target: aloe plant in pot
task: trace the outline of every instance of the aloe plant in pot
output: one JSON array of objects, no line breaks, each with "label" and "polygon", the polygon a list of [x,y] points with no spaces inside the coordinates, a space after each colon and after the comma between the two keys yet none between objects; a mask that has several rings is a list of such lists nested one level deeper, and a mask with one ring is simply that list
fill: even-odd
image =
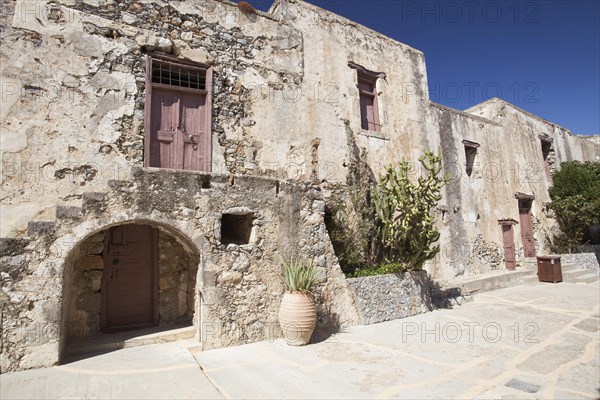
[{"label": "aloe plant in pot", "polygon": [[283,296],[279,312],[279,322],[285,339],[288,345],[299,346],[306,345],[309,341],[316,324],[316,311],[314,293],[316,270],[312,262],[304,259],[292,257],[289,262],[284,262],[283,268],[284,280],[287,289]]}]

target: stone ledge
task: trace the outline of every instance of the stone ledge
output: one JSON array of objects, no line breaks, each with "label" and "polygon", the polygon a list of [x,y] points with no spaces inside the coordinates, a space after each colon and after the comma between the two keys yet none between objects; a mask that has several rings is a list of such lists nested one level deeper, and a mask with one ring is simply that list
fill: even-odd
[{"label": "stone ledge", "polygon": [[36,238],[42,236],[53,234],[55,230],[55,222],[51,221],[29,221],[27,229],[27,235],[32,238]]},{"label": "stone ledge", "polygon": [[572,263],[577,265],[584,269],[596,274],[600,274],[600,266],[599,261],[595,253],[575,253],[571,254],[565,254],[561,255],[561,264]]},{"label": "stone ledge", "polygon": [[56,211],[56,218],[59,219],[76,219],[80,218],[83,214],[82,212],[82,208],[73,206],[57,206]]}]

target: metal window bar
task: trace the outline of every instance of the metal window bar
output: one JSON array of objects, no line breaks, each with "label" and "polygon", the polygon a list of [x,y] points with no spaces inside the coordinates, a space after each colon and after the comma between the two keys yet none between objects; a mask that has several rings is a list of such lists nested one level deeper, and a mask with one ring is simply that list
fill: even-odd
[{"label": "metal window bar", "polygon": [[206,71],[202,69],[187,68],[173,63],[154,60],[152,64],[152,82],[166,85],[194,89],[205,90],[206,82]]}]

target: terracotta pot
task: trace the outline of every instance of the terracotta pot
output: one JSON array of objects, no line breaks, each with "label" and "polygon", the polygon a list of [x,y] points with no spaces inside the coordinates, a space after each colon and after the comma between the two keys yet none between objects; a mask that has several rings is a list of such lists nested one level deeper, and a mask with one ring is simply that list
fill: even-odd
[{"label": "terracotta pot", "polygon": [[285,339],[288,345],[299,346],[306,345],[309,341],[316,324],[316,308],[313,299],[308,295],[301,293],[296,293],[286,292],[283,297],[279,311],[279,322]]}]

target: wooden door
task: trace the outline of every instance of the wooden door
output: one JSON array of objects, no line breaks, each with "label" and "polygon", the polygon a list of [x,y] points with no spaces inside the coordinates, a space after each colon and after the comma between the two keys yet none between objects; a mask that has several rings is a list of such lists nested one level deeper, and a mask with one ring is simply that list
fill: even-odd
[{"label": "wooden door", "polygon": [[533,233],[533,227],[531,215],[530,208],[520,208],[519,211],[520,223],[521,235],[524,251],[524,257],[535,257],[536,253],[535,249],[535,245]]},{"label": "wooden door", "polygon": [[207,128],[206,113],[206,95],[197,93],[191,93],[154,87],[152,91],[151,110],[151,121],[150,160],[149,165],[153,167],[205,171],[210,171],[211,143]]},{"label": "wooden door", "polygon": [[158,236],[156,229],[145,225],[124,225],[110,229],[105,244],[102,299],[102,329],[107,330],[133,328],[156,325],[158,321],[158,248],[157,244]]},{"label": "wooden door", "polygon": [[181,169],[200,171],[206,171],[210,162],[210,147],[211,149],[210,136],[206,133],[205,112],[206,96],[202,96],[186,93],[181,93],[180,99],[181,105],[180,129],[181,129],[183,151],[181,159]]},{"label": "wooden door", "polygon": [[512,270],[516,268],[515,248],[514,241],[514,236],[513,225],[502,225],[504,252],[505,264],[507,269]]},{"label": "wooden door", "polygon": [[151,132],[150,167],[177,168],[178,146],[179,104],[179,96],[177,92],[156,88],[152,90],[151,125]]}]

